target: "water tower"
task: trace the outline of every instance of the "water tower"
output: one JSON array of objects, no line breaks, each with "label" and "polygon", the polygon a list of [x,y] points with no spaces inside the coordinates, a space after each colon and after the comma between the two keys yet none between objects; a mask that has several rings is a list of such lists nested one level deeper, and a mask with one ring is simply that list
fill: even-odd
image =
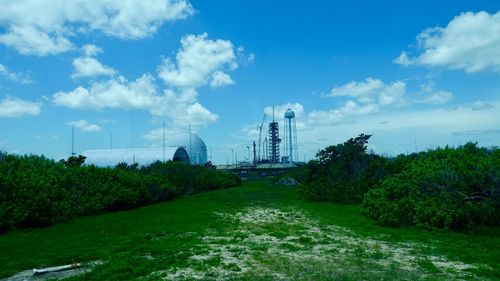
[{"label": "water tower", "polygon": [[285,129],[284,127],[285,135],[285,153],[288,153],[288,161],[291,167],[294,160],[298,162],[298,154],[297,137],[296,126],[295,113],[290,108],[284,113],[285,121]]}]

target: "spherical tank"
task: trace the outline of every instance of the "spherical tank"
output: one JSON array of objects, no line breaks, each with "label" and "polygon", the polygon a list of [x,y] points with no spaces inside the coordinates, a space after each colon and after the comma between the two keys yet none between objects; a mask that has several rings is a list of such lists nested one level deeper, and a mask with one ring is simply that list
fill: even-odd
[{"label": "spherical tank", "polygon": [[295,116],[294,110],[293,112],[291,109],[288,109],[285,113],[285,118],[290,119],[294,118]]}]

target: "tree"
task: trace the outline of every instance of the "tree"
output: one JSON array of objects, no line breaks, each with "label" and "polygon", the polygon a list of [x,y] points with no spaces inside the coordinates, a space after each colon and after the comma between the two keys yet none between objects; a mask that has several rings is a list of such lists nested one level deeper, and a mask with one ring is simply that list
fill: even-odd
[{"label": "tree", "polygon": [[80,167],[84,164],[86,157],[82,155],[77,155],[79,156],[71,156],[66,160],[62,159],[61,162],[68,168]]}]

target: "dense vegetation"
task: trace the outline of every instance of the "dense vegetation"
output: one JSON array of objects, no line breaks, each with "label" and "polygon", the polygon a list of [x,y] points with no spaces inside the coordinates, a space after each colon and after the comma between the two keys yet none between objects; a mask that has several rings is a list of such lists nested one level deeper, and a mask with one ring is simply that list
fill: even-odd
[{"label": "dense vegetation", "polygon": [[154,163],[148,166],[139,168],[135,165],[119,164],[114,168],[100,168],[92,165],[88,166],[83,165],[85,158],[81,156],[73,156],[66,160],[56,162],[41,156],[22,156],[0,153],[0,233],[13,228],[25,228],[42,227],[77,216],[101,213],[105,211],[114,211],[123,210],[167,200],[186,194],[196,193],[239,185],[241,181],[235,176],[221,172],[209,167],[193,166],[178,162]]},{"label": "dense vegetation", "polygon": [[473,235],[436,231],[431,232],[413,227],[388,228],[378,226],[361,213],[360,204],[342,204],[304,201],[297,193],[297,187],[277,186],[271,181],[244,181],[242,186],[198,194],[126,211],[81,217],[46,228],[27,231],[13,231],[0,236],[0,279],[28,269],[49,267],[78,262],[102,261],[103,263],[84,275],[69,278],[68,281],[88,280],[271,280],[500,280],[500,227],[479,228]]},{"label": "dense vegetation", "polygon": [[361,135],[344,143],[328,147],[318,153],[318,159],[309,162],[306,166],[299,168],[301,172],[296,172],[304,182],[301,192],[306,199],[320,201],[329,201],[343,203],[363,203],[364,213],[381,225],[415,225],[427,228],[440,228],[460,230],[476,225],[500,225],[500,149],[479,148],[474,142],[455,148],[447,147],[409,155],[400,155],[393,158],[367,153],[367,143],[371,135]]}]

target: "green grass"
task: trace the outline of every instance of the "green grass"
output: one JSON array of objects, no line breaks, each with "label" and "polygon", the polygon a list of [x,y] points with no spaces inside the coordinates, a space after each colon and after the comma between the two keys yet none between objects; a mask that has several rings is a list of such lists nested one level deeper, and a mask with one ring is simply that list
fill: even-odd
[{"label": "green grass", "polygon": [[[295,188],[273,186],[263,181],[244,182],[242,187],[189,196],[173,201],[128,211],[80,218],[44,229],[25,231],[13,231],[0,236],[0,277],[6,277],[22,270],[78,262],[105,261],[88,274],[71,278],[71,280],[154,280],[174,276],[178,279],[200,277],[204,279],[263,280],[299,279],[304,280],[391,280],[395,279],[422,280],[472,279],[491,280],[500,279],[500,228],[484,228],[465,233],[430,231],[414,228],[382,228],[363,216],[359,205],[345,205],[302,201]],[[458,270],[453,266],[471,265]]]}]

